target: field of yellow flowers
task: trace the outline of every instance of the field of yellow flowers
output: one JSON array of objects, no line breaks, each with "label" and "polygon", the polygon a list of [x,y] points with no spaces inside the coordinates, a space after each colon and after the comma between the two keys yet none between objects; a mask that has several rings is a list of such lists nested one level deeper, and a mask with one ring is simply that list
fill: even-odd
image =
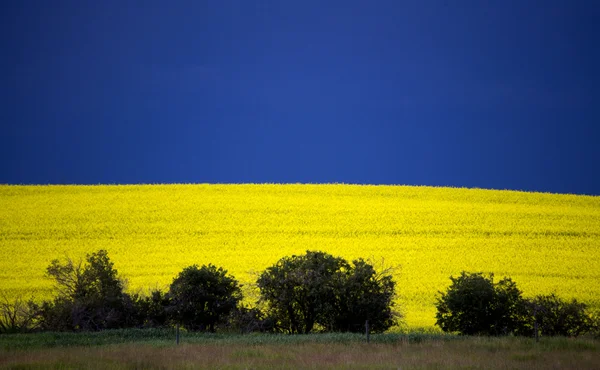
[{"label": "field of yellow flowers", "polygon": [[129,291],[167,287],[183,266],[212,263],[223,267],[243,283],[250,301],[255,293],[251,287],[258,273],[281,257],[313,250],[322,250],[349,260],[359,257],[371,259],[378,266],[395,266],[399,306],[409,327],[433,327],[436,293],[450,285],[449,277],[463,270],[491,272],[498,278],[510,275],[526,296],[554,292],[565,298],[574,297],[600,309],[600,197],[474,189],[398,186],[332,185],[269,185],[152,185],[98,186],[0,186],[0,289],[7,298],[19,296],[41,299],[51,296],[51,281],[44,277],[45,269],[52,259],[70,257],[76,260],[97,249],[107,249],[121,276],[127,279]]}]

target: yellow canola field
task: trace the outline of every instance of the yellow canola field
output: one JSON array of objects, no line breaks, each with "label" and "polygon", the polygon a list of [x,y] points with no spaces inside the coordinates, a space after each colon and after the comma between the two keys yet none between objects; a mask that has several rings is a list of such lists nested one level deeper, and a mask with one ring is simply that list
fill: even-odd
[{"label": "yellow canola field", "polygon": [[252,295],[251,285],[258,273],[282,257],[311,250],[321,250],[350,260],[361,256],[387,266],[396,266],[398,301],[409,327],[431,327],[435,324],[435,294],[449,285],[449,277],[463,270],[491,272],[498,278],[510,275],[527,296],[555,292],[565,298],[574,297],[600,309],[600,197],[490,190],[400,186],[340,185],[204,185],[49,186],[0,186],[0,288],[9,298],[17,296],[48,298],[51,293],[51,281],[44,277],[45,269],[52,259],[69,256],[75,260],[101,248],[107,249],[120,274],[127,279],[130,291],[152,287],[166,288],[181,269],[188,265],[213,263],[226,269],[244,284],[248,295]]}]

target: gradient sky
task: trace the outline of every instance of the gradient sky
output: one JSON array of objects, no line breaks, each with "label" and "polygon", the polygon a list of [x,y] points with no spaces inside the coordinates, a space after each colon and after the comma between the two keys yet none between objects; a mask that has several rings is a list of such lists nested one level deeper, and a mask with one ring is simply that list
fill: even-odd
[{"label": "gradient sky", "polygon": [[260,183],[267,182],[403,184],[490,188],[600,195],[600,2],[594,0],[402,1],[223,1],[55,1],[5,0],[0,3],[0,156],[0,183]]}]

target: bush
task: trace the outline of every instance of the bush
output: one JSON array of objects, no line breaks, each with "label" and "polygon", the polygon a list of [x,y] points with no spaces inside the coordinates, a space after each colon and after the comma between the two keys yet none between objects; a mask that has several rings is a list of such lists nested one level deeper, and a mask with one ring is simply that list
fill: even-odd
[{"label": "bush", "polygon": [[267,316],[258,308],[252,308],[242,305],[230,313],[227,325],[228,329],[243,334],[255,332],[268,333],[274,331],[275,324],[273,319]]},{"label": "bush", "polygon": [[105,250],[86,255],[86,264],[81,263],[75,264],[69,259],[62,265],[59,260],[53,260],[47,269],[47,275],[55,280],[58,296],[52,301],[47,301],[39,305],[34,305],[41,328],[46,330],[65,331],[81,330],[90,331],[127,327],[135,324],[129,321],[135,315],[132,311],[131,298],[123,292],[123,282],[119,279],[117,270],[113,266]]},{"label": "bush", "polygon": [[132,302],[136,316],[137,325],[135,326],[146,328],[156,328],[165,327],[169,325],[168,309],[171,304],[171,301],[168,295],[160,290],[156,289],[151,291],[149,295],[136,295],[132,296]]},{"label": "bush", "polygon": [[463,271],[459,277],[451,277],[452,284],[445,293],[441,293],[436,303],[437,312],[436,317],[436,324],[445,332],[456,332],[466,335],[506,335],[511,333],[518,334],[526,331],[527,313],[525,302],[521,296],[521,292],[510,278],[505,278],[495,284],[492,274],[485,276],[481,273],[468,273]]},{"label": "bush", "polygon": [[311,332],[318,321],[327,321],[325,314],[331,311],[332,299],[337,292],[334,284],[335,276],[340,270],[350,268],[345,261],[322,252],[308,252],[302,256],[283,257],[274,265],[266,269],[260,276],[257,282],[260,291],[261,301],[267,304],[268,314],[276,320],[276,324],[279,329],[290,334],[305,333]]},{"label": "bush", "polygon": [[223,321],[237,305],[242,298],[240,286],[235,278],[226,275],[227,271],[210,264],[199,268],[197,265],[186,267],[174,280],[170,287],[169,297],[171,301],[169,309],[170,315],[175,322],[192,331],[207,331],[214,332],[217,324]]},{"label": "bush", "polygon": [[316,328],[323,331],[363,331],[366,319],[375,331],[384,331],[397,322],[392,310],[395,285],[390,275],[376,273],[373,267],[362,260],[356,260],[352,266],[343,259],[321,252],[307,251],[306,255],[285,257],[264,271],[257,281],[262,303],[266,304],[268,315],[273,318],[277,329],[290,334],[311,332]]},{"label": "bush", "polygon": [[558,297],[554,294],[548,295],[540,295],[529,301],[532,316],[531,320],[537,321],[539,333],[544,336],[559,336],[576,337],[594,329],[594,319],[586,312],[587,306],[583,303],[581,303],[574,299],[569,302]]},{"label": "bush", "polygon": [[20,298],[10,301],[4,296],[3,300],[0,304],[0,334],[21,333],[25,333],[34,329],[36,325],[35,314],[33,310],[33,303],[24,301]]},{"label": "bush", "polygon": [[387,270],[377,273],[374,267],[363,260],[359,259],[353,262],[350,268],[341,271],[341,277],[334,296],[333,310],[328,316],[329,323],[324,321],[323,325],[333,331],[340,332],[364,332],[367,319],[369,322],[370,331],[376,333],[383,332],[398,323],[399,315],[394,312],[395,284],[391,274],[391,270]]},{"label": "bush", "polygon": [[590,317],[590,332],[593,337],[597,339],[600,339],[600,310],[597,309],[589,313]]}]

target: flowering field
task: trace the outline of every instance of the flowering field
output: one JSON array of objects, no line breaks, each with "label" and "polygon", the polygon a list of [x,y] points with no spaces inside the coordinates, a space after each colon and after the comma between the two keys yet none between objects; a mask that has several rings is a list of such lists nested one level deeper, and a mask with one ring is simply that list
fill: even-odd
[{"label": "flowering field", "polygon": [[213,263],[226,269],[244,284],[248,295],[253,294],[251,284],[259,272],[283,256],[303,253],[307,250],[320,250],[349,259],[360,257],[369,258],[377,265],[394,266],[399,296],[398,301],[409,327],[431,327],[434,323],[436,293],[449,285],[449,276],[464,270],[492,272],[498,277],[511,276],[526,295],[555,292],[565,298],[574,297],[600,309],[600,197],[466,189],[396,186],[322,185],[149,185],[107,186],[4,186],[0,187],[0,289],[9,298],[17,296],[47,298],[51,293],[51,282],[43,276],[45,269],[52,259],[68,256],[76,260],[100,248],[107,249],[120,274],[127,279],[130,292],[143,288],[166,287],[184,266]]}]

